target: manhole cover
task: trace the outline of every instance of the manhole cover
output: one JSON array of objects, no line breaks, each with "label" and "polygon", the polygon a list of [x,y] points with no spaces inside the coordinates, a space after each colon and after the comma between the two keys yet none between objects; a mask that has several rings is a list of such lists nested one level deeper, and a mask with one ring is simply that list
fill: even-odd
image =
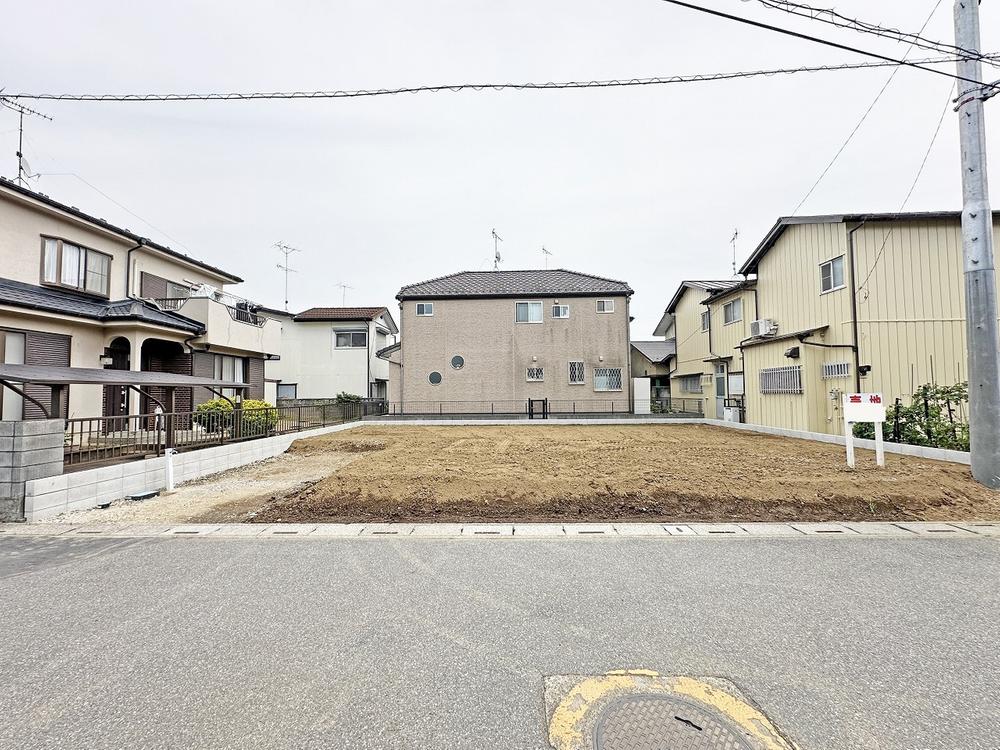
[{"label": "manhole cover", "polygon": [[598,720],[594,730],[595,749],[600,750],[753,750],[739,729],[721,715],[696,702],[673,696],[645,695],[633,695],[621,699],[607,706]]}]

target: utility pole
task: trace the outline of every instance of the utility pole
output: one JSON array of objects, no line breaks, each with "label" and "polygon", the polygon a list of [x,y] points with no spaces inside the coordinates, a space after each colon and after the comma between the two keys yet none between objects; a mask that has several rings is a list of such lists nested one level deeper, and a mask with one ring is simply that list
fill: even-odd
[{"label": "utility pole", "polygon": [[[984,109],[985,101],[997,91],[996,86],[983,86],[981,59],[962,58],[957,64],[960,92],[956,109],[959,114],[963,195],[962,225],[966,302],[970,413],[971,468],[975,479],[988,487],[1000,489],[1000,340],[998,336],[997,297],[993,248],[992,214],[989,203]],[[981,48],[979,0],[956,0],[954,10],[956,45],[961,49],[979,54]]]},{"label": "utility pole", "polygon": [[284,254],[284,263],[277,264],[277,268],[284,271],[284,311],[288,312],[289,299],[288,280],[288,274],[296,272],[296,269],[290,267],[289,262],[289,256],[293,253],[302,251],[289,246],[279,241],[273,245],[278,250]]}]

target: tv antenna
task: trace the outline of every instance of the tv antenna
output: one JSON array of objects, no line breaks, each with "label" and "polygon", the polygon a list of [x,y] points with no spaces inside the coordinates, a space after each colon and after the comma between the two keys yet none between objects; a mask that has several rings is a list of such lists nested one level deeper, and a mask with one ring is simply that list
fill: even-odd
[{"label": "tv antenna", "polygon": [[548,251],[544,246],[541,249],[542,255],[543,253],[544,259],[545,268],[547,271],[548,265],[548,258],[553,255],[552,252]]},{"label": "tv antenna", "polygon": [[495,227],[491,233],[494,240],[494,271],[498,271],[502,258],[498,248],[498,243],[504,241],[496,232]]},{"label": "tv antenna", "polygon": [[19,134],[18,147],[16,154],[18,161],[18,170],[17,183],[26,187],[27,178],[35,176],[31,171],[28,163],[23,154],[23,145],[24,115],[26,114],[39,117],[46,120],[52,121],[52,117],[27,107],[7,97],[0,96],[0,105],[19,113],[19,125],[18,130]]},{"label": "tv antenna", "polygon": [[739,234],[738,228],[735,229],[730,241],[732,247],[733,253],[732,265],[733,271],[733,276],[737,276],[737,259],[736,242],[738,238]]},{"label": "tv antenna", "polygon": [[342,306],[346,306],[346,291],[349,289],[353,290],[355,288],[343,282],[341,282],[333,285],[342,290]]},{"label": "tv antenna", "polygon": [[297,272],[297,270],[289,266],[289,258],[291,254],[302,251],[287,245],[280,241],[274,244],[275,248],[284,255],[284,263],[278,263],[276,267],[284,272],[284,306],[285,312],[288,312],[289,299],[288,284],[288,274]]}]

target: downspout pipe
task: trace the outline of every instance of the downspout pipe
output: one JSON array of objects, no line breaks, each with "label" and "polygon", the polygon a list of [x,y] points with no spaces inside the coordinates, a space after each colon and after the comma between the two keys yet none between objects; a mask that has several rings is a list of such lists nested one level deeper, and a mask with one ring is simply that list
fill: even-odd
[{"label": "downspout pipe", "polygon": [[147,242],[145,238],[138,238],[138,244],[127,250],[126,259],[126,269],[125,298],[131,297],[132,263],[132,253],[144,247]]},{"label": "downspout pipe", "polygon": [[849,269],[851,281],[851,324],[854,359],[855,393],[861,393],[861,385],[858,312],[856,281],[855,244],[854,233],[863,227],[866,223],[862,221],[856,224],[848,230],[848,243]]}]

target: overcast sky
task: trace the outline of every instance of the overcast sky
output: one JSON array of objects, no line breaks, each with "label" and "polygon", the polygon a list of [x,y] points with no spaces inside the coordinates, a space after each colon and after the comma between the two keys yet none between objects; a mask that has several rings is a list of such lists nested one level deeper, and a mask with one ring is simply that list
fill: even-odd
[{"label": "overcast sky", "polygon": [[[245,277],[237,292],[272,307],[283,305],[283,278],[273,244],[280,240],[303,250],[292,258],[291,309],[342,304],[338,282],[349,284],[348,305],[390,305],[400,286],[451,272],[492,268],[491,228],[497,228],[506,269],[543,268],[542,245],[552,252],[550,265],[626,280],[635,289],[633,338],[648,339],[675,287],[684,278],[730,278],[732,270],[731,234],[739,228],[738,257],[741,262],[778,216],[790,214],[880,90],[889,69],[624,89],[422,94],[367,99],[267,102],[110,104],[47,102],[32,104],[55,120],[26,119],[26,152],[41,191]],[[20,3],[5,9],[0,58],[6,92],[156,92],[345,89],[462,82],[581,80],[699,73],[859,61],[861,57],[650,0],[441,1],[223,2],[95,2]],[[906,68],[895,79],[860,131],[800,213],[898,210],[918,169],[950,92],[948,78]],[[961,199],[956,114],[949,112],[908,210],[958,209]],[[892,55],[902,55],[907,47],[734,0],[697,0],[705,5]],[[838,11],[909,31],[918,30],[938,0],[837,0]],[[0,108],[0,174],[16,177],[17,115]],[[953,42],[951,0],[942,0],[924,36]],[[988,2],[982,5],[984,49],[1000,49],[1000,9]],[[1000,147],[999,98],[988,107],[991,155]],[[51,173],[75,173],[160,230],[152,228],[76,178]]]}]

